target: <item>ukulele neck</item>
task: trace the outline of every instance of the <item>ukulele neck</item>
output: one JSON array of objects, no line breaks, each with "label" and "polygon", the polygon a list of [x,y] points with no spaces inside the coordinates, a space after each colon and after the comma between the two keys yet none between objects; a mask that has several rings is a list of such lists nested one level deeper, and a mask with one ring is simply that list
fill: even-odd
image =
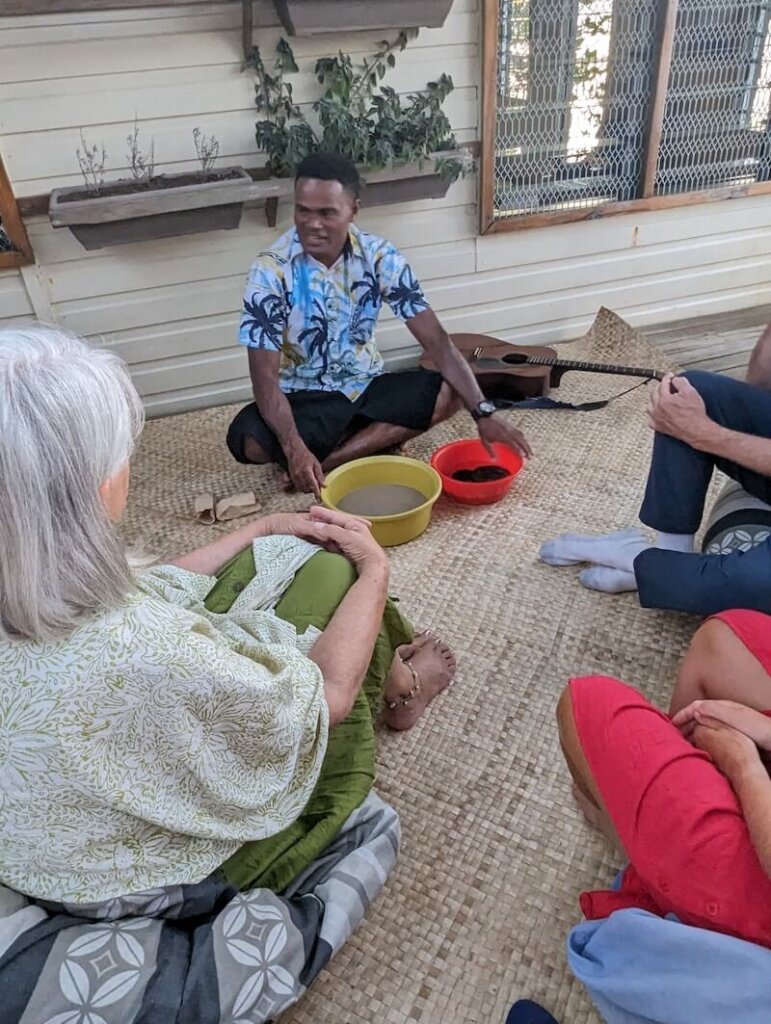
[{"label": "ukulele neck", "polygon": [[559,359],[554,357],[527,356],[527,365],[536,365],[552,367],[559,369],[642,377],[654,380],[659,380],[663,377],[662,373],[649,368],[618,366],[600,363]]}]

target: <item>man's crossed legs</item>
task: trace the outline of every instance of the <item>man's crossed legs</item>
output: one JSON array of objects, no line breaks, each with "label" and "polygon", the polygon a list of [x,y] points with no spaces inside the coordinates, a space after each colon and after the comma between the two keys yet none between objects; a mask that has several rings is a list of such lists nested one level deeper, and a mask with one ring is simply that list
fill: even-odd
[{"label": "man's crossed legs", "polygon": [[[287,394],[300,437],[326,473],[345,462],[380,452],[408,441],[453,415],[461,408],[460,399],[438,373],[421,369],[377,376],[358,399],[352,401],[340,392],[308,391]],[[239,412],[230,427],[227,439],[229,450],[239,462],[257,464],[276,463],[286,468],[287,460],[279,442],[260,414],[255,403],[250,403]]]},{"label": "man's crossed legs", "polygon": [[[658,543],[653,547],[640,530],[631,529],[597,537],[565,534],[543,544],[540,558],[551,565],[591,563],[579,576],[584,587],[610,592],[637,590],[643,607],[665,608],[705,615],[732,608],[745,608],[771,612],[771,539],[745,552],[738,551],[725,555],[694,554],[694,537],[702,520],[706,497],[714,469],[719,468],[759,500],[771,503],[771,478],[697,449],[669,435],[656,432],[650,471],[639,519],[658,532]],[[758,437],[771,438],[771,393],[763,388],[715,374],[694,370],[684,375],[703,398],[708,416],[724,428]]]}]

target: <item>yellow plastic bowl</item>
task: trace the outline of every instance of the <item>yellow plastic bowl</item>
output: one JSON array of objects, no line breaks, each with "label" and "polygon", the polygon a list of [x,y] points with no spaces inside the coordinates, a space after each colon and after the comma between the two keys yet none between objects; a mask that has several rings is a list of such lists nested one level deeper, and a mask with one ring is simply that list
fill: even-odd
[{"label": "yellow plastic bowl", "polygon": [[416,538],[424,532],[430,521],[433,505],[441,494],[442,484],[440,475],[429,465],[420,461],[400,456],[373,456],[350,462],[339,467],[328,474],[321,492],[323,504],[330,508],[338,509],[338,502],[352,491],[365,486],[385,484],[397,484],[413,488],[425,495],[426,502],[407,512],[388,515],[367,517],[372,527],[373,536],[384,547],[404,544]]}]

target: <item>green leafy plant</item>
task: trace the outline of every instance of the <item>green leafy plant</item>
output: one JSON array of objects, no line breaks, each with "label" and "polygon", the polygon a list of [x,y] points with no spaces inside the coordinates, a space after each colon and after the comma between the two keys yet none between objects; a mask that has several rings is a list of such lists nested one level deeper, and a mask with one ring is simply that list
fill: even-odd
[{"label": "green leafy plant", "polygon": [[436,170],[451,181],[464,174],[465,164],[460,157],[449,155],[457,149],[449,120],[441,107],[453,88],[452,78],[444,73],[423,90],[402,98],[392,87],[382,84],[387,72],[395,67],[397,53],[405,49],[413,33],[401,32],[394,42],[383,41],[376,52],[358,65],[345,53],[315,61],[315,75],[322,92],[313,105],[316,122],[312,125],[294,101],[292,86],[286,77],[299,71],[290,45],[282,38],[277,45],[275,60],[269,70],[257,48],[253,50],[246,64],[256,72],[255,103],[262,118],[256,123],[256,145],[268,155],[267,170],[271,176],[290,177],[298,163],[309,153],[319,150],[338,153],[371,170],[409,162],[422,163],[434,154],[447,152],[449,156],[434,157]]}]

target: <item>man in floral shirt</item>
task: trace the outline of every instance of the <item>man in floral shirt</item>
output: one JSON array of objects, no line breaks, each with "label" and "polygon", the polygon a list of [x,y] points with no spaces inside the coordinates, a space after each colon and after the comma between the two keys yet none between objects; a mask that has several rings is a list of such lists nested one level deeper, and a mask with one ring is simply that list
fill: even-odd
[{"label": "man in floral shirt", "polygon": [[[359,208],[360,178],[354,164],[333,154],[312,154],[298,168],[295,189],[295,227],[283,235],[270,250],[259,255],[251,269],[244,298],[239,342],[247,347],[255,401],[240,411],[228,430],[228,446],[238,462],[262,464],[274,461],[286,467],[292,486],[318,496],[327,471],[347,461],[376,453],[425,431],[465,405],[477,423],[480,436],[488,444],[501,441],[526,456],[531,453],[522,434],[494,415],[495,407],[485,399],[472,372],[433,313],[406,259],[388,242],[359,230],[353,223]],[[383,302],[404,322],[440,372],[419,369],[387,374],[373,334]]]}]

